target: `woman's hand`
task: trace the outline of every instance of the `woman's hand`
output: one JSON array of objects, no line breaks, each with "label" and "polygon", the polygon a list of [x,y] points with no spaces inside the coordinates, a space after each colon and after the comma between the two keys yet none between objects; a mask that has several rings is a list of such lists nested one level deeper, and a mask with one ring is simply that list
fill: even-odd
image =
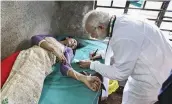
[{"label": "woman's hand", "polygon": [[57,60],[62,63],[66,63],[67,60],[66,57],[65,57],[63,52],[59,50],[55,50],[55,48],[52,52],[58,59]]},{"label": "woman's hand", "polygon": [[43,41],[40,45],[40,47],[41,47],[53,53],[58,59],[58,61],[63,62],[61,63],[66,63],[66,59],[63,52],[62,53],[62,48],[56,47],[52,44],[47,41]]},{"label": "woman's hand", "polygon": [[75,79],[84,83],[87,87],[93,91],[98,91],[99,90],[101,86],[101,82],[99,78],[95,76],[87,76],[80,73],[79,73],[73,69],[72,68],[68,70],[67,75]]},{"label": "woman's hand", "polygon": [[89,88],[93,91],[98,91],[99,90],[101,86],[101,82],[99,78],[95,76],[84,76],[84,78],[82,80],[83,83]]}]

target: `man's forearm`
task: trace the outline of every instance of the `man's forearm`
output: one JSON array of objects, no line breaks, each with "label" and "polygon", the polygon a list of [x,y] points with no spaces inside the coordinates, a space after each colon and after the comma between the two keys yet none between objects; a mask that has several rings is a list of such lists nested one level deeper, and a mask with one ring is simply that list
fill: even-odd
[{"label": "man's forearm", "polygon": [[106,65],[101,63],[97,61],[93,61],[95,62],[91,62],[90,67],[91,70],[95,70],[95,71],[100,73],[103,77],[106,77],[111,79],[120,81],[128,78],[128,76],[130,72],[130,70],[122,70],[120,71],[117,67],[116,69],[115,65]]}]

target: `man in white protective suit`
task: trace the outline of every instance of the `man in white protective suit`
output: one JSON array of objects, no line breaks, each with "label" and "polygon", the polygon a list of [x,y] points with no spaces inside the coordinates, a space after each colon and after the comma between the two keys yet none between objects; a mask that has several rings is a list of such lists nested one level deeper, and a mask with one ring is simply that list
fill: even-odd
[{"label": "man in white protective suit", "polygon": [[87,32],[91,34],[91,37],[99,39],[104,39],[109,36],[109,41],[108,46],[105,52],[105,60],[110,60],[114,63],[107,65],[108,64],[103,64],[97,61],[84,60],[80,61],[80,67],[85,68],[89,68],[99,73],[103,76],[111,79],[120,81],[127,80],[123,93],[122,104],[154,104],[157,100],[158,95],[163,82],[167,79],[170,74],[172,67],[172,48],[168,42],[163,35],[162,31],[155,25],[150,23],[145,19],[138,19],[138,17],[134,18],[126,15],[116,16],[118,15],[109,15],[108,13],[101,11],[94,10],[89,12],[84,16],[83,20],[83,24],[84,28]]}]

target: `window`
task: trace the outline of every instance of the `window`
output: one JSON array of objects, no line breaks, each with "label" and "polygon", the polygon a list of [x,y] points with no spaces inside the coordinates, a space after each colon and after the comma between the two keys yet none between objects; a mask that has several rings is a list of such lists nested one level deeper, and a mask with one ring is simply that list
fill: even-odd
[{"label": "window", "polygon": [[172,0],[170,3],[170,0],[164,1],[162,0],[161,2],[160,0],[158,1],[148,0],[150,1],[142,0],[135,0],[136,2],[133,0],[129,1],[125,0],[97,0],[96,2],[95,0],[95,4],[94,8],[98,10],[106,11],[110,13],[117,14],[121,14],[125,13],[128,14],[137,15],[141,16],[150,20],[150,22],[154,23],[163,31],[171,37],[172,27]]}]

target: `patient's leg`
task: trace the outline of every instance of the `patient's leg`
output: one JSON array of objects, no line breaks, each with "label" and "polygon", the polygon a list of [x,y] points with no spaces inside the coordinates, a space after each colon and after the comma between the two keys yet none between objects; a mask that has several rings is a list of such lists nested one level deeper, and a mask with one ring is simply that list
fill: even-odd
[{"label": "patient's leg", "polygon": [[53,56],[43,49],[37,46],[35,46],[26,50],[21,51],[16,60],[14,64],[11,72],[8,79],[7,80],[2,89],[2,93],[1,91],[2,97],[3,102],[4,100],[8,100],[8,103],[11,104],[37,104],[39,100],[41,92],[43,87],[43,83],[46,76],[48,74],[52,72],[52,70],[51,68],[55,61],[56,60],[52,58],[55,56]]}]

